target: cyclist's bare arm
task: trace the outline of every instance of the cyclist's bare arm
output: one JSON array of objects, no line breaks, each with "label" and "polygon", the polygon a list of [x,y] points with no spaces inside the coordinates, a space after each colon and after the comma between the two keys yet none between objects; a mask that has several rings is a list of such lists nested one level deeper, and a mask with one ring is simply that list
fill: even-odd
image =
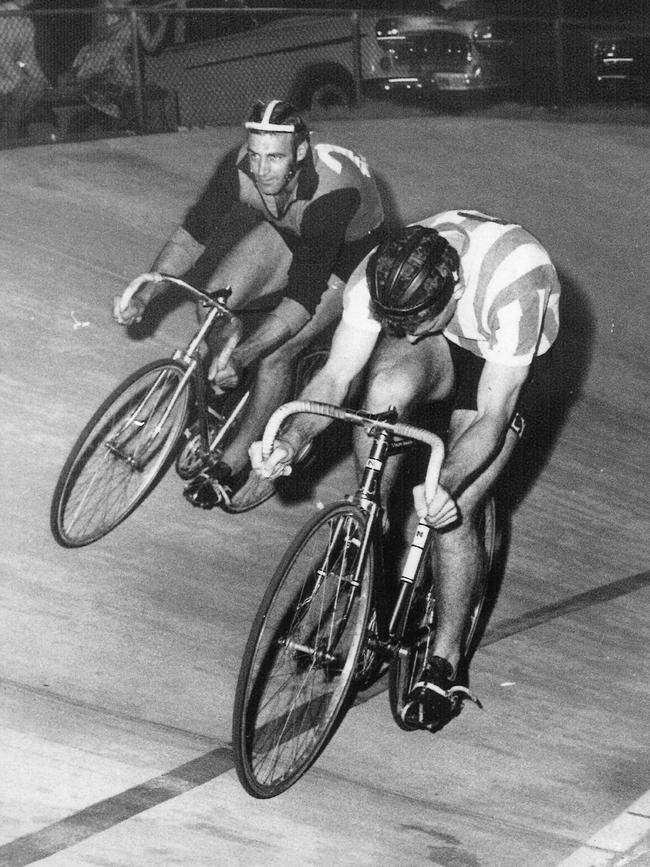
[{"label": "cyclist's bare arm", "polygon": [[205,250],[205,246],[197,241],[183,226],[178,226],[163,247],[152,264],[151,270],[177,276],[188,270]]},{"label": "cyclist's bare arm", "polygon": [[435,527],[444,526],[450,506],[450,500],[455,502],[465,489],[487,469],[500,452],[515,408],[518,395],[529,371],[529,366],[511,367],[486,361],[479,382],[477,394],[477,410],[472,419],[459,436],[449,442],[436,489],[419,486],[413,491],[417,512]]},{"label": "cyclist's bare arm", "polygon": [[267,315],[255,331],[235,348],[228,350],[228,345],[219,355],[214,358],[210,366],[209,377],[218,388],[234,388],[238,383],[242,370],[259,358],[268,354],[299,332],[310,319],[308,311],[298,302],[292,299],[284,298],[275,309]]},{"label": "cyclist's bare arm", "polygon": [[[327,362],[302,391],[299,400],[312,400],[340,406],[345,399],[354,378],[365,366],[369,359],[377,339],[377,335],[353,327],[341,321],[335,332]],[[262,458],[261,443],[253,443],[250,450],[251,465],[262,478],[276,478],[290,473],[293,460],[308,443],[331,423],[331,418],[308,414],[301,414],[292,417],[283,428],[278,443],[266,461]]]},{"label": "cyclist's bare arm", "polygon": [[194,264],[205,248],[194,239],[183,227],[179,226],[165,244],[152,264],[150,271],[145,273],[155,276],[148,280],[141,280],[144,275],[140,275],[130,282],[122,294],[114,297],[113,304],[113,315],[118,324],[127,325],[140,321],[148,303],[164,290],[164,285],[158,278],[163,273],[177,276],[185,272]]}]

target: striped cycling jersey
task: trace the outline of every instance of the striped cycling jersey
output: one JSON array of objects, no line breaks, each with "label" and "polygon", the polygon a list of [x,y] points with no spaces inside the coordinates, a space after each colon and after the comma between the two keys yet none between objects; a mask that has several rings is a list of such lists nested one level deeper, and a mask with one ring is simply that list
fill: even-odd
[{"label": "striped cycling jersey", "polygon": [[[550,347],[558,334],[560,286],[555,269],[545,249],[531,234],[520,226],[473,211],[447,211],[417,222],[423,226],[436,228],[459,251],[461,263],[461,278],[465,287],[452,318],[443,332],[446,338],[476,355],[496,363],[511,366],[529,365],[534,356],[544,354]],[[380,327],[372,312],[365,274],[366,259],[355,269],[346,288],[343,319],[350,325],[378,333]]]}]

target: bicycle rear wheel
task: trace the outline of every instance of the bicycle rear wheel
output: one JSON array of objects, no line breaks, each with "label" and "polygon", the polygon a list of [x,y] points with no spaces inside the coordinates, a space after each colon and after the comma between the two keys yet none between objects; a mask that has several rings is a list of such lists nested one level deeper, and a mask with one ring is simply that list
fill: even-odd
[{"label": "bicycle rear wheel", "polygon": [[[389,702],[394,719],[398,726],[406,731],[413,728],[403,721],[402,712],[408,696],[414,686],[420,679],[435,637],[436,621],[436,602],[431,571],[430,558],[426,552],[419,565],[410,602],[397,632],[402,636],[400,650],[391,662],[389,672]],[[488,581],[493,562],[496,544],[496,529],[494,500],[490,497],[486,502],[478,531],[484,542],[484,579],[480,584],[471,611],[463,646],[461,665],[468,660],[475,648],[481,616],[488,589]]]},{"label": "bicycle rear wheel", "polygon": [[371,602],[374,561],[371,545],[362,559],[361,548],[368,518],[362,510],[347,502],[332,504],[306,524],[289,547],[275,573],[257,613],[246,645],[237,687],[233,720],[233,743],[236,771],[243,786],[253,797],[270,798],[288,789],[309,769],[325,746],[343,713],[364,640]]},{"label": "bicycle rear wheel", "polygon": [[51,506],[50,521],[52,533],[59,544],[65,547],[80,547],[96,541],[108,534],[140,504],[162,475],[184,429],[189,412],[190,392],[187,384],[181,385],[185,371],[183,366],[170,359],[150,363],[134,373],[113,391],[91,418],[74,445],[64,465],[56,485]]}]

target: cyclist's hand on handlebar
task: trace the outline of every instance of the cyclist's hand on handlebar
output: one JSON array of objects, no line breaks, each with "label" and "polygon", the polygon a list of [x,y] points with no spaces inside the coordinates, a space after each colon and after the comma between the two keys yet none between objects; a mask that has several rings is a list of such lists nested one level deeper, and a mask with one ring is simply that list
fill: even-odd
[{"label": "cyclist's hand on handlebar", "polygon": [[136,295],[123,307],[123,295],[116,295],[113,300],[113,316],[117,323],[121,325],[129,326],[135,323],[139,323],[142,319],[146,306],[145,302]]},{"label": "cyclist's hand on handlebar", "polygon": [[292,470],[291,464],[295,456],[293,448],[287,443],[280,441],[276,441],[273,451],[269,457],[265,460],[262,455],[262,441],[257,441],[252,444],[249,449],[249,455],[252,468],[261,478],[274,479],[291,474]]},{"label": "cyclist's hand on handlebar", "polygon": [[457,503],[444,487],[438,485],[432,499],[427,501],[425,497],[425,487],[423,484],[415,487],[413,491],[415,508],[419,518],[424,520],[437,530],[456,521],[459,513]]},{"label": "cyclist's hand on handlebar", "polygon": [[157,283],[163,280],[162,276],[155,272],[140,275],[130,282],[121,295],[115,296],[113,300],[113,317],[119,324],[128,326],[141,321],[148,302],[140,295],[140,289],[148,283]]},{"label": "cyclist's hand on handlebar", "polygon": [[238,317],[233,316],[228,323],[222,326],[219,332],[219,339],[223,342],[217,355],[212,359],[208,373],[208,379],[212,382],[215,393],[222,394],[224,389],[233,389],[240,383],[243,373],[243,365],[239,359],[237,349],[242,333],[242,326]]},{"label": "cyclist's hand on handlebar", "polygon": [[219,365],[220,357],[214,358],[209,368],[208,378],[212,383],[213,388],[216,393],[221,394],[225,390],[229,390],[235,388],[241,381],[243,370],[241,365],[232,355],[227,364],[222,367]]}]

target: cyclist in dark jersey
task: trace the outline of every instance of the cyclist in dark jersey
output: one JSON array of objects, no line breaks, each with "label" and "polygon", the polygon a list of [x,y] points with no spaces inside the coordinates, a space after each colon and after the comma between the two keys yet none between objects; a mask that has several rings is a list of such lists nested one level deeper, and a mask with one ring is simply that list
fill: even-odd
[{"label": "cyclist in dark jersey", "polygon": [[[235,387],[243,368],[262,358],[240,429],[214,472],[210,491],[204,484],[198,505],[208,506],[223,502],[230,511],[244,511],[251,499],[260,500],[261,488],[272,496],[274,485],[249,472],[248,446],[259,436],[270,414],[284,401],[293,363],[299,353],[340,316],[343,287],[356,266],[384,236],[384,213],[378,190],[364,157],[345,148],[312,141],[306,123],[290,104],[278,100],[256,104],[246,124],[247,141],[224,158],[198,199],[155,260],[150,271],[175,275],[204,274],[207,290],[232,285],[231,309],[235,310],[264,295],[281,291],[283,299],[257,330],[227,357],[215,356],[209,373],[216,390]],[[125,326],[141,319],[145,306],[161,289],[155,281],[140,288],[124,309],[119,295],[114,301],[114,317]],[[226,253],[220,247],[224,231],[232,232],[232,215],[237,213],[246,230]]]}]

